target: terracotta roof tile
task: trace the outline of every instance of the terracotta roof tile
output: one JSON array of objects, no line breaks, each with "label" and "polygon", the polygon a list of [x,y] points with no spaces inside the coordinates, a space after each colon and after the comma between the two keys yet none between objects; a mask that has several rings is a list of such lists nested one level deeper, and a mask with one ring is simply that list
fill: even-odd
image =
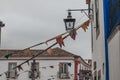
[{"label": "terracotta roof tile", "polygon": [[[28,55],[24,54],[24,51],[22,50],[0,50],[0,57],[3,57],[8,54],[12,53],[13,55],[10,57],[30,57],[39,53],[43,51],[44,50],[30,50],[31,54],[32,55]],[[49,52],[46,51],[38,56],[39,57],[70,57],[79,56],[74,54],[73,54],[69,52],[57,47],[57,48],[52,49],[52,51],[51,55],[47,53]],[[14,53],[15,53],[15,54],[14,55]]]}]

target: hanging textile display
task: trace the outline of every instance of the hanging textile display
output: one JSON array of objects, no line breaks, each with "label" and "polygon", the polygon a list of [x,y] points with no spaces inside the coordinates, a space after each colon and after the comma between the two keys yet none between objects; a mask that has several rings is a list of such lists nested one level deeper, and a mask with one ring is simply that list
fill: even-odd
[{"label": "hanging textile display", "polygon": [[69,33],[70,36],[74,41],[76,37],[77,32],[76,34],[76,29],[72,29]]},{"label": "hanging textile display", "polygon": [[52,53],[52,49],[50,47],[47,51],[50,56]]},{"label": "hanging textile display", "polygon": [[60,47],[64,46],[64,44],[63,39],[61,34],[60,36],[56,37],[56,40]]},{"label": "hanging textile display", "polygon": [[86,28],[87,30],[90,22],[89,20],[85,22],[83,22],[85,23],[81,26],[84,31],[86,32]]},{"label": "hanging textile display", "polygon": [[29,48],[28,48],[24,50],[24,54],[27,56],[31,56],[31,53]]},{"label": "hanging textile display", "polygon": [[4,57],[8,59],[8,58],[12,56],[12,53],[5,55]]},{"label": "hanging textile display", "polygon": [[86,0],[86,4],[90,4],[91,0]]},{"label": "hanging textile display", "polygon": [[20,66],[22,65],[20,65],[18,66],[17,67],[19,71],[24,69]]}]

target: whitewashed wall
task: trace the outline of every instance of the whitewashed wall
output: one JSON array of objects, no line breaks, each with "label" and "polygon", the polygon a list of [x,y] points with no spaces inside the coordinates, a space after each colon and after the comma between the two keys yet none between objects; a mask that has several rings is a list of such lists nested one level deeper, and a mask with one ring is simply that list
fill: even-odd
[{"label": "whitewashed wall", "polygon": [[[94,62],[96,61],[97,65],[95,66],[97,67],[96,70],[92,69],[92,73],[95,73],[93,72],[97,71],[97,80],[98,78],[98,71],[101,70],[101,80],[105,80],[105,70],[106,72],[105,67],[104,65],[104,75],[103,72],[102,68],[103,62],[105,65],[105,48],[104,33],[104,19],[103,15],[104,17],[103,10],[103,0],[96,0],[99,1],[99,19],[100,33],[97,39],[96,38],[96,23],[95,8],[95,0],[91,0],[91,7],[93,5],[94,8],[93,9],[94,13],[93,11],[94,15],[93,13],[94,17],[95,18],[91,20],[92,22],[92,27],[93,35],[92,33],[93,39],[93,47],[92,58],[92,62]],[[93,63],[92,64],[93,67]],[[94,78],[94,75],[93,76]]]},{"label": "whitewashed wall", "polygon": [[119,33],[118,31],[110,41],[109,44],[109,70],[110,74],[109,72],[110,77],[110,80],[116,80],[120,79],[120,30]]},{"label": "whitewashed wall", "polygon": [[[101,70],[101,80],[105,80],[106,79],[106,75],[105,73],[106,69],[105,65],[106,67],[105,58],[105,47],[104,32],[104,17],[103,10],[104,12],[103,7],[103,1],[105,0],[96,0],[99,1],[99,19],[100,33],[97,39],[96,38],[96,25],[95,18],[96,20],[95,11],[95,0],[91,0],[91,6],[92,8],[92,4],[94,8],[93,9],[94,13],[93,11],[94,18],[90,21],[92,21],[92,27],[93,35],[92,33],[93,39],[93,47],[92,58],[92,62],[95,62],[96,60],[97,66],[96,70],[97,72],[97,80],[98,78],[98,71]],[[109,79],[112,80],[116,80],[120,79],[120,29],[119,32],[117,32],[111,40],[110,42],[108,39],[108,47],[109,63]],[[92,69],[93,73],[92,71],[93,75],[95,70],[93,69]],[[103,69],[103,62],[104,64],[104,72]],[[94,68],[94,66],[92,65],[93,67],[91,68]],[[93,76],[94,78],[94,75]]]},{"label": "whitewashed wall", "polygon": [[[53,80],[61,80],[57,78],[57,73],[59,70],[59,63],[61,62],[65,62],[72,63],[71,67],[68,66],[68,70],[70,74],[73,74],[73,76],[70,75],[70,79],[63,79],[66,80],[73,80],[74,76],[74,62],[71,58],[71,61],[70,59],[66,60],[53,60],[47,59],[49,60],[45,60],[41,59],[43,60],[36,60],[36,62],[39,62],[39,67],[48,67],[45,69],[40,68],[40,79],[36,79],[39,80],[48,80],[52,75],[55,79]],[[0,71],[0,73],[2,73],[8,70],[8,62],[17,62],[17,64],[19,64],[25,61],[26,60],[0,60],[0,65],[1,63],[0,68],[1,66]],[[15,80],[30,80],[28,77],[28,73],[27,72],[25,73],[22,73],[23,72],[23,71],[18,72],[20,71],[17,72],[20,73],[21,73],[17,79]],[[22,65],[23,70],[26,71],[26,70],[30,70],[30,67],[32,66],[28,66],[27,62],[26,64]],[[5,74],[1,76],[0,79],[1,80],[6,80],[6,78]],[[54,66],[54,68],[50,68],[49,66]],[[32,62],[31,60],[30,64]]]}]

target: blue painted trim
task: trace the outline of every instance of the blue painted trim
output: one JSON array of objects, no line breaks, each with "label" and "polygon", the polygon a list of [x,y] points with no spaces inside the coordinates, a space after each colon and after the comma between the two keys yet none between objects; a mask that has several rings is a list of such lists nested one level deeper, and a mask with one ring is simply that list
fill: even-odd
[{"label": "blue painted trim", "polygon": [[108,44],[107,40],[109,35],[109,5],[108,1],[110,0],[103,0],[103,5],[104,9],[103,7],[104,11],[104,34],[105,40],[104,38],[105,42],[105,53],[106,67],[106,80],[109,80],[109,64],[108,51]]}]

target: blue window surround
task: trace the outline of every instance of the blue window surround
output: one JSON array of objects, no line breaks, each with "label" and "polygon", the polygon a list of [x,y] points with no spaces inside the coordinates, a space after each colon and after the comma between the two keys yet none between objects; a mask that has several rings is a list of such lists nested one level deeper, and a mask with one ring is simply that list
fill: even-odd
[{"label": "blue window surround", "polygon": [[108,3],[109,5],[109,0],[103,0],[103,4],[104,14],[104,29],[105,43],[105,59],[106,63],[105,61],[106,67],[106,80],[109,80],[109,64],[108,51],[108,44],[107,40],[109,35],[109,7]]},{"label": "blue window surround", "polygon": [[110,11],[109,18],[109,28],[110,32],[114,31],[112,30],[116,28],[115,27],[119,24],[120,24],[120,0],[109,0],[109,6],[108,4],[109,8],[109,13]]},{"label": "blue window surround", "polygon": [[105,40],[104,38],[105,42],[105,58],[106,64],[105,62],[106,66],[105,65],[106,69],[106,80],[109,80],[109,64],[108,49],[108,42],[107,41],[109,36],[111,32],[116,26],[117,25],[119,24],[120,26],[120,1],[118,0],[103,0],[103,4],[104,16],[104,34]]}]

